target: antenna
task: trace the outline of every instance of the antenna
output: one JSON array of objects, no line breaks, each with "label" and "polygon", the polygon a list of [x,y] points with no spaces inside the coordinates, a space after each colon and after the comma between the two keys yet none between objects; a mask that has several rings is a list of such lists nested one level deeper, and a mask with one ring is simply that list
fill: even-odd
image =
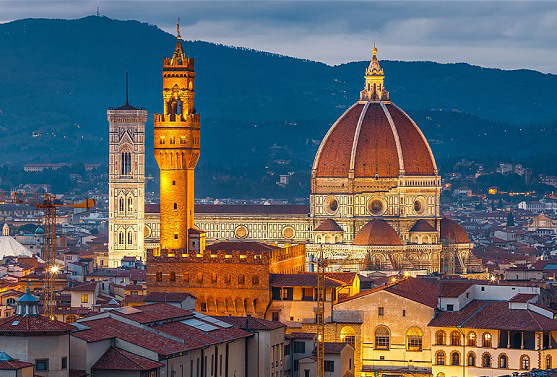
[{"label": "antenna", "polygon": [[126,71],[126,105],[129,105],[128,98],[128,71]]},{"label": "antenna", "polygon": [[100,14],[99,7],[97,7],[96,16],[99,17],[100,17]]},{"label": "antenna", "polygon": [[178,21],[176,26],[177,38],[179,39],[181,38],[180,31],[180,19],[178,16]]}]

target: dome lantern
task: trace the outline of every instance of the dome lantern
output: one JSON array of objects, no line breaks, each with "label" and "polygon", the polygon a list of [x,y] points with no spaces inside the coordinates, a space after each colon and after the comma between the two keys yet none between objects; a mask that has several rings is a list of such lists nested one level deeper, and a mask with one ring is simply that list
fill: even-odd
[{"label": "dome lantern", "polygon": [[372,58],[368,67],[365,73],[365,87],[360,93],[360,101],[368,101],[372,102],[383,101],[389,101],[389,92],[384,89],[384,72],[379,63],[377,56],[378,50],[374,42],[374,46],[372,50]]}]

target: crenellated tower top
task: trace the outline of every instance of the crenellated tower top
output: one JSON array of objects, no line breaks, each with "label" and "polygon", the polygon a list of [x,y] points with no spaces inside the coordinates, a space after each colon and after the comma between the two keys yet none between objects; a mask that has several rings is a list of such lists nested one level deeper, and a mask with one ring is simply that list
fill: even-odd
[{"label": "crenellated tower top", "polygon": [[389,92],[384,89],[384,72],[380,65],[377,55],[378,50],[375,44],[372,50],[372,58],[368,67],[365,73],[365,87],[360,93],[360,100],[373,102],[384,101],[389,101]]}]

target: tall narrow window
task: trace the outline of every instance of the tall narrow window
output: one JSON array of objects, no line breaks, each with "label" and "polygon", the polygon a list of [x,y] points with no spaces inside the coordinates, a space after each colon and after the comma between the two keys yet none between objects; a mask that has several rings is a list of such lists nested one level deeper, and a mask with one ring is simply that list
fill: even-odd
[{"label": "tall narrow window", "polygon": [[128,233],[128,244],[131,245],[133,244],[133,235],[131,231],[129,232]]},{"label": "tall narrow window", "polygon": [[122,175],[129,175],[131,171],[131,153],[129,152],[122,152],[121,155],[121,162],[122,170],[121,168]]},{"label": "tall narrow window", "polygon": [[119,198],[119,212],[124,212],[125,210],[125,202],[124,198],[120,197],[122,198]]},{"label": "tall narrow window", "polygon": [[123,232],[119,232],[119,244],[123,245],[124,243],[124,234]]},{"label": "tall narrow window", "polygon": [[128,212],[132,212],[133,210],[133,199],[132,197],[128,197]]}]

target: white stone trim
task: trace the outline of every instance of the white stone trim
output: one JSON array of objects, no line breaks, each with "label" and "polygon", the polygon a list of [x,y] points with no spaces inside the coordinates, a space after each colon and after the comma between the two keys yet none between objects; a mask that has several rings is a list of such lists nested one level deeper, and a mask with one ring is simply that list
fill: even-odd
[{"label": "white stone trim", "polygon": [[430,146],[422,131],[421,130],[410,116],[399,107],[393,103],[390,104],[403,113],[412,123],[419,133],[421,135],[422,139],[427,147],[431,158],[433,163],[434,171],[436,175],[438,174],[438,170],[435,159]]},{"label": "white stone trim", "polygon": [[395,139],[397,150],[399,162],[399,175],[404,175],[405,173],[405,168],[402,150],[398,133],[393,120],[392,119],[388,110],[383,102],[380,102],[381,107],[383,110],[389,122],[391,129],[392,132]]},{"label": "white stone trim", "polygon": [[362,111],[359,118],[357,126],[355,132],[352,148],[351,153],[350,165],[349,172],[353,172],[355,163],[356,151],[359,139],[361,128],[363,121],[363,119],[366,113],[369,106],[370,102],[366,102]]},{"label": "white stone trim", "polygon": [[345,117],[347,113],[360,103],[356,102],[345,111],[335,122],[329,129],[328,131],[322,140],[315,157],[312,168],[312,171],[315,171],[317,167],[317,162],[318,162],[323,148],[328,138],[332,132],[334,128],[338,125],[339,121]]}]

